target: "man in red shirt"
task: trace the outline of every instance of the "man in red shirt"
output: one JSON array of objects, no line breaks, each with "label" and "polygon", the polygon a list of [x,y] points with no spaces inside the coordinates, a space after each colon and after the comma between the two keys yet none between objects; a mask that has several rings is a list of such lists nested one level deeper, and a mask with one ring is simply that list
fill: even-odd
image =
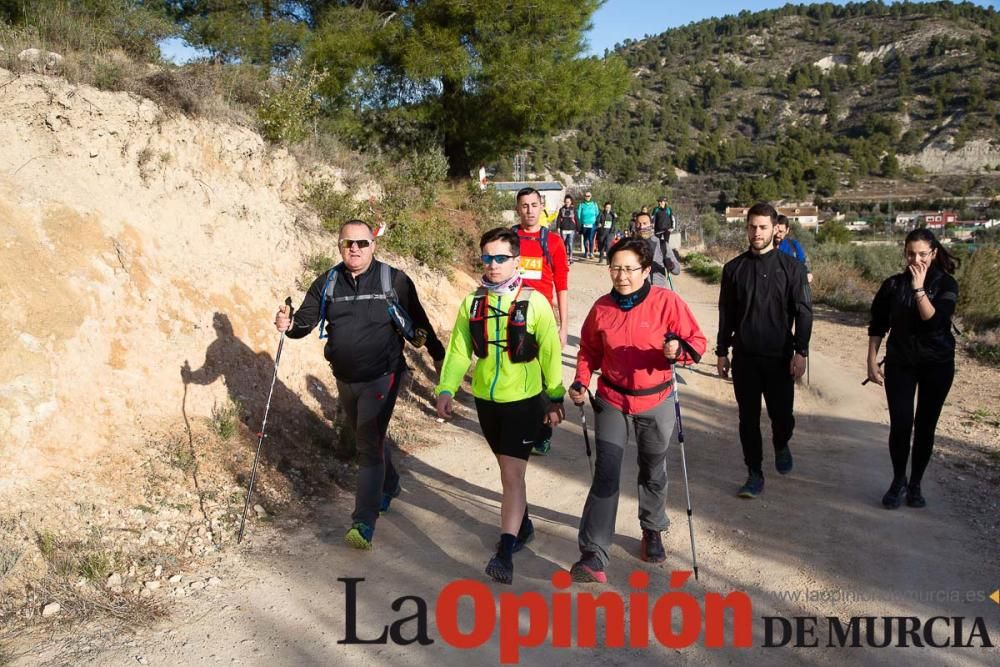
[{"label": "man in red shirt", "polygon": [[[517,231],[520,242],[520,267],[523,283],[539,292],[557,307],[560,343],[565,348],[568,332],[568,284],[569,264],[565,246],[559,235],[551,233],[548,228],[541,225],[541,195],[535,188],[527,187],[518,191],[516,198],[516,210],[519,220]],[[539,455],[546,455],[550,448],[552,430],[551,426],[543,426],[532,452]]]}]

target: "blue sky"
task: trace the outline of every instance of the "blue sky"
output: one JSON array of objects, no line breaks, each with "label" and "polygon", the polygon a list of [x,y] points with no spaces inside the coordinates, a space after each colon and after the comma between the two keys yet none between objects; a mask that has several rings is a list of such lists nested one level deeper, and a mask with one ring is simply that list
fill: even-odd
[{"label": "blue sky", "polygon": [[[608,0],[593,16],[593,29],[588,35],[590,53],[598,55],[629,38],[640,39],[645,35],[656,35],[668,29],[708,18],[738,13],[744,9],[755,11],[780,7],[787,4],[790,0],[745,0],[741,2],[726,0],[713,0],[657,2],[646,0]],[[177,39],[172,39],[160,44],[164,57],[175,62],[181,62],[197,56],[198,52]],[[976,4],[993,7],[993,2],[980,2]],[[835,4],[845,4],[841,1]]]},{"label": "blue sky", "polygon": [[[603,55],[605,49],[610,49],[627,38],[640,39],[645,35],[656,35],[670,28],[681,26],[708,18],[736,14],[745,9],[752,11],[777,8],[789,3],[800,4],[791,0],[746,0],[739,2],[724,0],[712,0],[657,2],[638,0],[609,0],[593,16],[593,29],[588,35],[591,55]],[[984,6],[994,6],[993,2],[975,2]],[[847,4],[842,1],[833,0],[835,4]]]}]

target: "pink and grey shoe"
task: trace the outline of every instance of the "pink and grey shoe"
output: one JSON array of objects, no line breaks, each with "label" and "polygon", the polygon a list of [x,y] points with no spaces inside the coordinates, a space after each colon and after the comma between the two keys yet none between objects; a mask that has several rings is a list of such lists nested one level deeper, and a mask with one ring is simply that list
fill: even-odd
[{"label": "pink and grey shoe", "polygon": [[595,554],[591,552],[584,552],[580,560],[573,564],[570,571],[573,581],[583,583],[607,583],[607,577],[604,570],[604,566]]}]

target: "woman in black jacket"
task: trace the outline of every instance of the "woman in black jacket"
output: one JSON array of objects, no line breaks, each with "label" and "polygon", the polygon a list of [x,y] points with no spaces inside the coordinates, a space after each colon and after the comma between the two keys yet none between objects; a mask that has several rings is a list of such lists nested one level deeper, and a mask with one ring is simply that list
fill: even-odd
[{"label": "woman in black jacket", "polygon": [[[927,505],[919,485],[931,456],[936,425],[953,380],[955,344],[951,320],[958,298],[958,284],[952,275],[958,263],[929,229],[915,229],[906,236],[904,250],[907,266],[904,271],[885,280],[872,302],[867,364],[869,381],[885,386],[890,418],[889,449],[894,472],[892,484],[882,499],[883,506],[890,509],[898,508],[905,490],[907,505],[918,508]],[[876,358],[885,332],[889,332],[883,373]],[[910,452],[911,431],[913,435],[911,472],[907,482],[906,467]],[[914,414],[914,394],[918,397]]]}]

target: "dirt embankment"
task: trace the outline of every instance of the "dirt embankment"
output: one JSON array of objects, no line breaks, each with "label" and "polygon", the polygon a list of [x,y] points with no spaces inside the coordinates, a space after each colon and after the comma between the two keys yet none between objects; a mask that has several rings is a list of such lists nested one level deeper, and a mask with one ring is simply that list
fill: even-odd
[{"label": "dirt embankment", "polygon": [[[0,70],[0,268],[0,434],[0,628],[41,610],[50,600],[26,584],[54,574],[84,580],[83,587],[114,588],[126,595],[186,570],[232,543],[233,528],[271,376],[277,337],[271,324],[276,307],[288,293],[299,303],[305,258],[320,252],[336,257],[335,245],[298,201],[304,183],[316,178],[341,179],[335,168],[306,172],[286,151],[269,146],[251,130],[167,113],[152,102],[127,93],[110,93],[39,75],[17,75]],[[287,346],[274,403],[286,419],[269,425],[272,432],[260,489],[266,507],[328,487],[337,472],[326,451],[333,437],[335,385],[322,367],[320,343],[312,338]],[[440,276],[404,262],[437,326],[461,292]],[[181,380],[185,363],[192,369],[187,383]],[[27,608],[14,602],[28,594]]]}]

